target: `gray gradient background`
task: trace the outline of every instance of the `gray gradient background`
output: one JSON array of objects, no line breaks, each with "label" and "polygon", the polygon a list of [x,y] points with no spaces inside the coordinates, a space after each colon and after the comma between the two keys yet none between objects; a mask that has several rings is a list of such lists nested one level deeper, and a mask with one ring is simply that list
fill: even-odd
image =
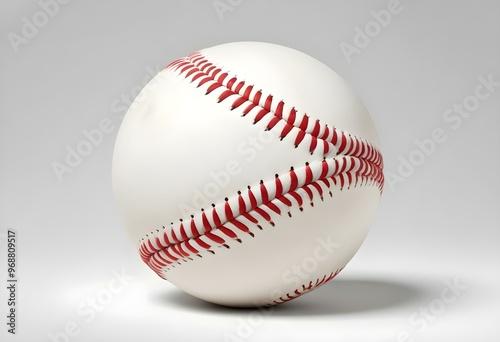
[{"label": "gray gradient background", "polygon": [[[69,322],[76,322],[79,331],[69,341],[140,340],[163,341],[223,341],[226,333],[236,334],[253,310],[235,310],[208,305],[186,295],[144,267],[123,229],[114,207],[110,178],[112,151],[121,116],[111,105],[139,85],[148,72],[194,50],[230,41],[255,40],[287,45],[310,54],[336,70],[356,91],[370,111],[379,132],[387,172],[397,172],[400,156],[406,158],[415,150],[414,140],[428,138],[434,128],[442,127],[448,138],[394,191],[386,187],[376,221],[364,245],[338,279],[310,294],[278,308],[262,320],[245,340],[394,341],[401,331],[408,331],[415,341],[499,341],[500,329],[495,323],[500,315],[500,192],[499,167],[500,89],[495,92],[456,130],[442,120],[442,112],[474,93],[480,75],[500,80],[500,1],[401,1],[402,11],[348,64],[339,47],[342,42],[353,44],[354,28],[371,21],[370,11],[385,9],[388,1],[244,1],[219,19],[211,1],[74,1],[60,7],[59,12],[15,53],[6,37],[10,31],[20,35],[23,17],[31,18],[40,8],[36,1],[1,1],[0,12],[0,283],[6,284],[6,229],[16,229],[19,243],[18,277],[19,281],[18,336],[8,335],[2,318],[1,340],[50,341],[49,334],[62,331]],[[74,148],[84,137],[81,130],[97,128],[102,118],[109,118],[116,128],[60,183],[51,167],[52,161],[64,162],[66,145]],[[408,322],[410,315],[439,298],[447,280],[457,279],[468,288],[422,331]],[[106,288],[115,270],[123,270],[133,278],[89,323],[76,310],[84,302]],[[0,311],[3,318],[7,314],[6,289],[0,292]]]}]

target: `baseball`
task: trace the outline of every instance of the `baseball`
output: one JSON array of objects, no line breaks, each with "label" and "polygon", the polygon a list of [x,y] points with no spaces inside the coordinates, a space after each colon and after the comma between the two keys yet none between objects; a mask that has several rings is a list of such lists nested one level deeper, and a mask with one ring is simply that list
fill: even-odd
[{"label": "baseball", "polygon": [[307,293],[335,278],[354,255],[364,240],[377,210],[384,183],[382,158],[374,125],[366,109],[341,77],[324,64],[306,54],[287,47],[262,42],[235,42],[203,49],[171,62],[149,82],[131,105],[121,125],[116,141],[113,159],[113,188],[119,213],[129,234],[137,244],[138,253],[145,264],[159,276],[186,292],[205,301],[227,306],[242,307],[282,304]]}]

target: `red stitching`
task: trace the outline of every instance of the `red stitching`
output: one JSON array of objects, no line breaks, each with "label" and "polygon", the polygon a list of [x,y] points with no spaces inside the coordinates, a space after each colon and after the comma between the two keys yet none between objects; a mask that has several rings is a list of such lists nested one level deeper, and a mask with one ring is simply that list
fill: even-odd
[{"label": "red stitching", "polygon": [[317,278],[314,285],[311,280],[308,284],[303,284],[298,288],[293,291],[289,292],[285,295],[278,298],[267,304],[267,306],[271,306],[284,303],[290,301],[299,297],[325,284],[336,277],[344,268],[340,268],[333,272],[328,275],[325,274],[322,279]]},{"label": "red stitching", "polygon": [[[347,184],[356,186],[369,183],[373,184],[379,176],[380,171],[371,167],[367,167],[368,162],[348,156],[343,156],[329,161],[313,162],[298,170],[309,175],[301,176],[302,182],[300,184],[296,169],[291,169],[289,173],[275,178],[288,185],[288,190],[278,197],[269,197],[268,191],[276,181],[260,182],[259,199],[255,197],[251,187],[245,192],[240,191],[233,204],[231,203],[233,199],[226,198],[223,203],[213,204],[211,211],[211,220],[204,210],[200,210],[200,215],[192,215],[189,225],[191,230],[186,231],[183,220],[177,225],[171,225],[170,229],[164,229],[161,239],[154,235],[144,240],[141,245],[140,253],[145,263],[149,264],[152,256],[162,250],[170,251],[169,255],[175,255],[174,259],[169,260],[168,255],[165,262],[154,260],[162,266],[167,266],[191,254],[187,250],[193,251],[198,246],[202,249],[211,249],[213,241],[220,246],[225,244],[224,238],[216,234],[217,231],[229,238],[238,239],[236,235],[226,224],[234,225],[236,229],[250,234],[250,229],[242,222],[240,217],[248,219],[250,223],[258,224],[261,219],[274,226],[271,216],[271,211],[281,215],[280,204],[290,208],[295,202],[302,211],[304,197],[308,198],[312,206],[315,194],[322,200],[324,190],[328,189],[331,197],[330,185],[340,183],[341,189]],[[245,205],[246,212],[235,217],[233,208],[244,209],[239,205],[242,201],[251,205],[248,209]],[[197,245],[190,248],[185,245],[190,242]],[[327,170],[324,178],[319,179],[318,175],[325,175],[325,170]],[[195,223],[201,219],[203,226]],[[210,240],[199,239],[204,236]],[[303,182],[309,179],[309,183]],[[180,231],[180,237],[176,231]],[[291,216],[289,210],[287,215]],[[352,179],[356,179],[355,184]],[[260,230],[263,226],[258,226]],[[348,178],[347,182],[344,177]],[[352,177],[353,173],[356,177]]]},{"label": "red stitching", "polygon": [[[214,247],[230,248],[226,243],[225,238],[241,242],[236,231],[254,236],[249,226],[256,226],[262,230],[261,220],[275,226],[270,213],[281,215],[284,209],[292,217],[288,208],[297,205],[302,212],[305,197],[313,207],[316,195],[322,200],[325,190],[332,197],[331,187],[340,185],[340,191],[346,186],[376,185],[382,193],[384,181],[382,157],[378,150],[365,140],[324,124],[304,113],[300,113],[295,107],[288,108],[284,100],[276,101],[271,94],[265,95],[253,85],[247,85],[211,62],[198,51],[188,56],[177,60],[166,66],[163,70],[177,72],[179,76],[195,84],[197,88],[204,87],[206,96],[218,90],[217,103],[231,102],[231,111],[243,106],[242,116],[253,115],[254,123],[267,119],[266,130],[279,130],[280,141],[290,134],[294,134],[293,144],[296,147],[308,141],[311,155],[320,148],[323,155],[323,160],[309,162],[297,168],[291,167],[289,172],[282,175],[276,174],[274,178],[268,181],[261,180],[257,186],[248,185],[246,190],[237,192],[235,196],[226,198],[223,202],[215,204],[208,210],[202,209],[191,216],[186,226],[182,218],[178,224],[171,223],[170,227],[149,235],[142,239],[139,250],[142,260],[161,277],[165,278],[164,271],[195,255],[202,258],[200,251],[205,250],[215,255]],[[322,279],[280,299],[284,302],[297,297],[302,293],[322,285],[337,275],[341,269]]]}]

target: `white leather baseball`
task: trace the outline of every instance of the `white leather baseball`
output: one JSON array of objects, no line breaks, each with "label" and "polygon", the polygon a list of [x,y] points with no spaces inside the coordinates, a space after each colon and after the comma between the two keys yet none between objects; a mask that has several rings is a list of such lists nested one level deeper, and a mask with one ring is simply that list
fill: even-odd
[{"label": "white leather baseball", "polygon": [[113,186],[118,209],[130,234],[137,243],[141,258],[155,272],[189,294],[210,302],[230,306],[274,305],[289,301],[327,282],[340,272],[362,244],[378,206],[383,186],[382,160],[373,123],[366,109],[340,77],[325,65],[308,55],[283,46],[257,42],[238,42],[207,48],[175,61],[163,69],[140,93],[124,118],[115,145],[113,164]]}]

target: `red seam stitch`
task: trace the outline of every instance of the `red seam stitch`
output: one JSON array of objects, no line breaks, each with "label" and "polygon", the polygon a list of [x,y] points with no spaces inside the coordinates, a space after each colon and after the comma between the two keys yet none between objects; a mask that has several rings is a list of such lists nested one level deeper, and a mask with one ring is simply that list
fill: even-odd
[{"label": "red seam stitch", "polygon": [[[277,123],[284,120],[279,139],[284,139],[292,130],[296,130],[294,143],[296,147],[302,143],[306,135],[312,136],[309,150],[311,154],[318,148],[317,139],[322,140],[323,152],[325,156],[329,151],[329,143],[333,144],[337,149],[337,155],[342,154],[349,155],[360,161],[357,169],[355,160],[334,160],[335,174],[326,177],[330,168],[326,160],[322,161],[320,178],[312,182],[313,174],[308,162],[304,169],[306,173],[306,183],[298,189],[298,178],[293,166],[290,170],[290,188],[283,194],[282,184],[277,174],[275,178],[275,198],[269,198],[266,186],[262,180],[260,184],[261,205],[257,206],[257,201],[249,185],[247,194],[250,208],[246,209],[245,200],[238,191],[239,215],[263,229],[249,212],[253,212],[274,225],[270,216],[264,209],[264,206],[276,213],[281,214],[279,207],[273,202],[278,201],[291,208],[292,202],[284,195],[288,195],[296,200],[302,211],[302,196],[296,191],[301,190],[305,192],[313,205],[313,187],[323,200],[322,189],[318,182],[320,181],[329,189],[331,185],[329,179],[336,185],[338,180],[341,190],[346,183],[351,186],[354,174],[357,183],[358,178],[370,180],[378,184],[381,192],[383,187],[384,179],[382,171],[383,163],[381,154],[368,142],[323,124],[316,119],[310,128],[309,116],[305,114],[297,121],[297,111],[293,106],[285,119],[283,115],[284,101],[279,101],[273,112],[272,109],[273,96],[269,94],[265,98],[264,104],[260,102],[263,97],[262,90],[259,90],[250,98],[254,85],[248,85],[241,94],[245,81],[238,81],[236,76],[232,77],[224,84],[229,74],[211,63],[200,53],[196,52],[186,57],[175,61],[166,66],[163,70],[179,70],[187,80],[192,74],[191,83],[202,77],[197,86],[197,88],[209,82],[213,82],[206,91],[206,95],[221,87],[227,88],[217,97],[219,103],[234,95],[238,97],[232,101],[231,109],[236,109],[246,102],[250,102],[242,113],[246,116],[254,107],[261,107],[253,122],[257,122],[269,114],[273,115],[266,128],[268,130],[275,128]],[[200,234],[192,214],[190,227],[193,237],[188,238],[181,220],[180,228],[181,240],[176,237],[175,230],[171,229],[173,244],[169,239],[164,226],[163,240],[166,246],[155,240],[157,247],[153,246],[149,237],[141,244],[139,251],[142,259],[162,277],[161,268],[179,259],[167,251],[170,249],[182,258],[190,256],[182,247],[182,242],[191,253],[198,254],[196,248],[189,244],[189,240],[196,242],[201,247],[210,251],[211,246],[203,241],[199,236],[204,236],[215,242],[228,248],[224,239],[212,232],[216,230],[233,239],[238,237],[232,230],[223,226],[214,203],[212,213],[214,227],[210,224],[202,208],[201,216],[204,232]],[[231,207],[226,197],[224,208],[225,221],[233,224],[240,230],[253,236],[248,227],[235,218]],[[172,261],[169,261],[160,255],[162,251]],[[163,262],[159,262],[155,258],[156,253]]]},{"label": "red seam stitch", "polygon": [[[353,140],[359,140],[356,142],[363,142],[359,138],[349,135],[349,140],[347,137],[347,133],[329,127],[325,123],[322,130],[323,133],[320,138],[319,134],[322,125],[319,120],[317,120],[311,132],[307,132],[315,137],[323,140],[327,140],[337,147],[340,154],[347,154],[345,150],[348,145],[349,147],[348,141]],[[240,99],[253,102],[253,104],[258,105],[274,116],[278,116],[282,111],[274,112],[270,111],[272,100],[272,95],[267,96],[264,104],[260,105],[260,100],[262,96],[262,90],[260,90],[255,94],[253,99],[251,100],[249,94],[248,89],[241,94],[241,91],[237,92],[229,86],[229,81],[226,85],[226,90],[219,98],[219,103],[227,99],[231,94],[239,96],[233,101],[244,101]],[[195,52],[189,56],[181,59],[189,64],[198,71],[202,62],[206,62],[205,57],[199,52]],[[206,76],[211,77],[213,81],[219,83],[219,86],[224,86],[224,80],[228,75],[228,73],[224,73],[218,78],[205,73]],[[295,125],[296,119],[296,111],[294,107],[290,111],[289,118],[285,121],[289,124]],[[184,63],[172,64],[168,69],[176,71],[180,69],[179,65]],[[231,77],[231,85],[236,82],[236,77]],[[283,131],[281,135],[284,138],[288,133]],[[301,123],[307,115],[305,113],[301,119]],[[340,144],[337,138],[337,134],[340,134]],[[180,74],[184,73],[185,69],[181,69]],[[286,130],[291,128],[285,125]],[[187,78],[191,75],[186,75],[183,77]],[[201,62],[199,60],[200,58],[204,60]],[[352,154],[354,156],[358,156],[360,155]],[[331,134],[332,138],[328,139]],[[296,127],[300,128],[300,124]],[[370,156],[372,158],[377,156]]]},{"label": "red seam stitch", "polygon": [[322,286],[336,277],[343,269],[343,267],[328,275],[324,274],[323,278],[317,278],[315,284],[313,285],[311,280],[308,285],[304,284],[300,286],[303,289],[298,288],[292,291],[287,293],[283,299],[283,295],[277,299],[267,304],[267,306],[271,306],[284,303],[295,299]]},{"label": "red seam stitch", "polygon": [[[315,188],[322,199],[322,190],[319,185],[318,181],[305,185],[300,188],[291,191],[280,198],[276,198],[266,203],[262,203],[260,207],[253,208],[253,212],[274,226],[271,217],[263,207],[266,207],[280,215],[281,211],[274,202],[278,201],[285,204],[289,207],[292,207],[292,202],[283,199],[285,195],[289,195],[295,199],[302,211],[302,197],[298,191],[303,190],[311,201],[311,206],[314,196],[310,188]],[[181,258],[190,256],[178,243],[168,246],[155,247],[149,238],[140,247],[140,254],[144,261],[153,268],[154,265],[151,264],[151,258],[157,253],[162,250],[167,251],[170,249]],[[224,244],[226,240],[208,231],[204,235],[213,241],[219,244]],[[234,218],[227,221],[243,231],[251,233],[246,226]],[[218,229],[219,225],[211,231],[218,231],[231,238],[237,238],[237,236],[233,231],[229,232],[224,229]],[[241,215],[254,224],[258,224],[258,220],[254,218],[249,212]],[[334,174],[329,177],[336,183],[335,179],[340,178],[343,185],[343,177],[347,174]],[[197,243],[203,248],[208,249],[210,246]],[[162,265],[165,266],[177,260],[172,260]],[[194,238],[195,243],[199,241],[198,238]],[[328,182],[322,182],[328,185]],[[329,196],[332,196],[331,191]]]}]

